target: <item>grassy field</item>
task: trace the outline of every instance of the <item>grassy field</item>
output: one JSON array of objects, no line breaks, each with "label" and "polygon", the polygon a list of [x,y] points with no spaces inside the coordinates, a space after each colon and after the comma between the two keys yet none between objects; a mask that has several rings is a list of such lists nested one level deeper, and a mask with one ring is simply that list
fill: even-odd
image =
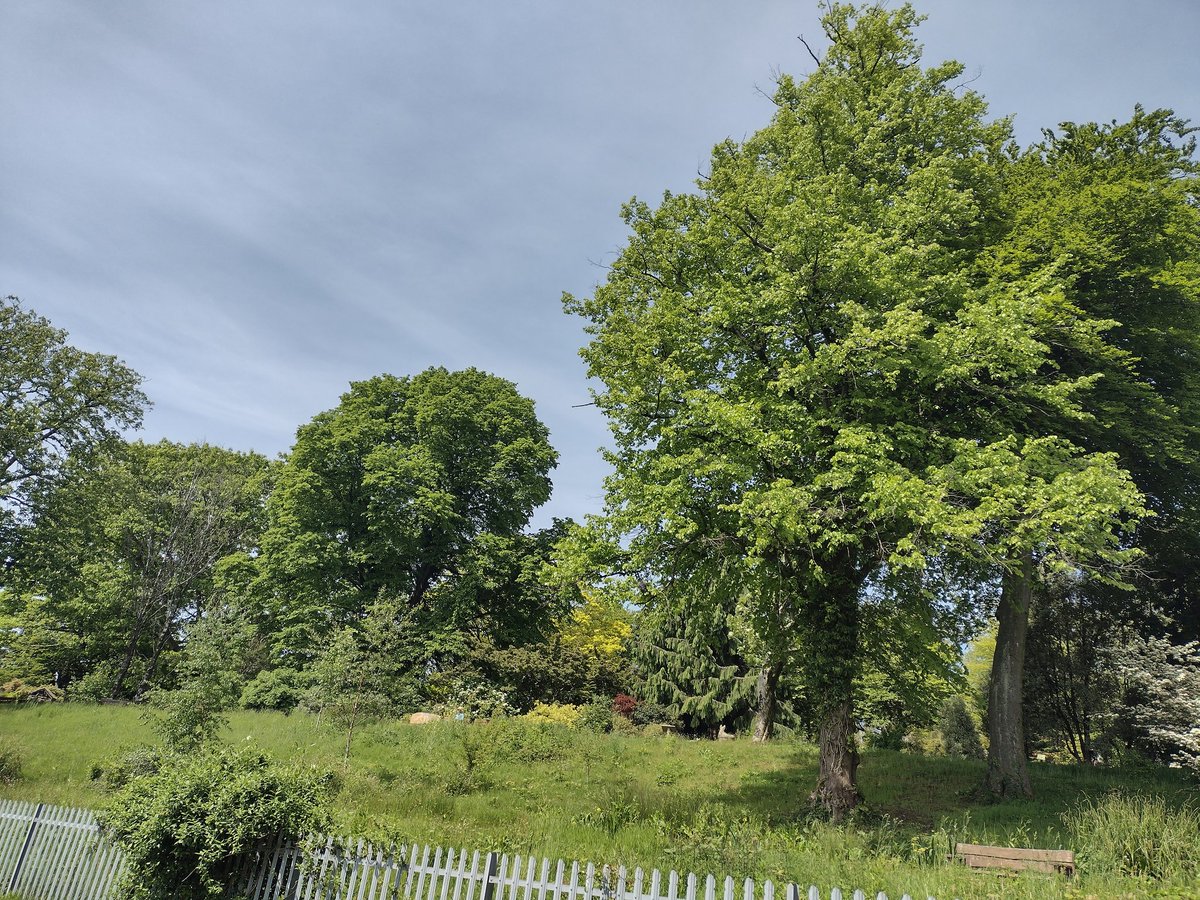
[{"label": "grassy field", "polygon": [[[1035,801],[991,804],[973,798],[983,773],[982,763],[880,751],[865,753],[859,772],[866,803],[849,828],[837,829],[812,818],[804,801],[816,778],[815,749],[791,740],[758,747],[746,741],[712,742],[634,735],[599,735],[507,720],[481,725],[384,723],[366,728],[356,737],[349,766],[342,768],[342,736],[302,714],[237,713],[223,739],[254,746],[276,757],[343,773],[335,811],[338,830],[350,834],[608,863],[795,881],[899,895],[950,897],[1196,897],[1182,868],[1163,881],[1123,876],[1096,836],[1071,830],[1063,815],[1119,790],[1133,796],[1162,798],[1186,825],[1200,798],[1194,782],[1175,770],[1114,770],[1034,764]],[[23,748],[23,779],[0,790],[3,797],[94,807],[108,800],[97,772],[127,749],[154,741],[137,708],[60,705],[0,708],[0,737]],[[943,859],[957,840],[1077,850],[1082,875],[1071,882],[1042,876],[1006,877],[967,872]],[[1165,839],[1149,832],[1141,837],[1152,846]],[[1162,828],[1133,824],[1147,832]]]}]

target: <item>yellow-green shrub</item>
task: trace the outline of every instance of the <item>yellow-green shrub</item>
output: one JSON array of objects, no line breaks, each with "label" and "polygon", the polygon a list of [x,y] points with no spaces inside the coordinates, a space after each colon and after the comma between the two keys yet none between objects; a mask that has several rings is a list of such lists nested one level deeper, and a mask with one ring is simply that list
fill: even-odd
[{"label": "yellow-green shrub", "polygon": [[532,709],[522,717],[536,721],[553,723],[572,728],[579,727],[582,716],[582,709],[578,705],[539,702],[534,705]]}]

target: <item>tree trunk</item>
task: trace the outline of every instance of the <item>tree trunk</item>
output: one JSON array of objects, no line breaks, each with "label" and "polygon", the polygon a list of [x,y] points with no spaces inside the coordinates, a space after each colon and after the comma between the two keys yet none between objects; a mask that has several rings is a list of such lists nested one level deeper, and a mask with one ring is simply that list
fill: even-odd
[{"label": "tree trunk", "polygon": [[856,772],[858,761],[852,715],[852,702],[848,699],[828,708],[821,719],[819,737],[819,774],[817,786],[810,799],[828,811],[835,823],[841,823],[861,798],[856,785]]},{"label": "tree trunk", "polygon": [[145,669],[133,696],[135,702],[141,699],[149,688],[153,679],[161,654],[171,634],[174,615],[174,604],[169,604],[150,659]]},{"label": "tree trunk", "polygon": [[853,689],[860,649],[859,634],[858,580],[847,578],[831,584],[828,593],[810,604],[809,632],[813,641],[819,642],[819,648],[814,648],[810,662],[815,670],[811,688],[818,705],[819,729],[819,770],[816,788],[809,799],[824,808],[835,823],[841,823],[861,798],[856,785],[857,754],[853,710]]},{"label": "tree trunk", "polygon": [[1001,595],[997,614],[998,628],[988,697],[988,730],[990,743],[988,753],[987,789],[997,798],[1004,799],[1033,796],[1027,763],[1022,713],[1024,660],[1033,582],[1032,554],[1026,551],[1020,562],[1020,570],[1003,574]]},{"label": "tree trunk", "polygon": [[757,683],[757,706],[754,719],[753,742],[766,742],[772,737],[777,710],[777,687],[783,667],[783,661],[777,661],[764,665],[760,670]]},{"label": "tree trunk", "polygon": [[136,656],[137,648],[145,628],[145,621],[148,614],[144,606],[137,616],[119,668],[109,695],[109,700],[118,700],[124,689],[124,685]]}]

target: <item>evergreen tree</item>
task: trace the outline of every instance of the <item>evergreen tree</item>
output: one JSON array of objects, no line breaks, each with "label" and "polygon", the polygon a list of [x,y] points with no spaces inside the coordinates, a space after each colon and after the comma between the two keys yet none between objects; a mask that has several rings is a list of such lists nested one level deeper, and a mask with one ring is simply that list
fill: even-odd
[{"label": "evergreen tree", "polygon": [[632,646],[632,656],[641,698],[662,706],[679,722],[685,734],[715,738],[721,726],[733,730],[753,711],[758,673],[740,656],[729,628],[728,618],[720,610],[703,604],[685,603],[678,608],[644,612],[639,619]]},{"label": "evergreen tree", "polygon": [[984,755],[979,733],[962,697],[956,695],[946,699],[941,709],[940,724],[943,751],[946,755],[951,756],[982,759]]}]

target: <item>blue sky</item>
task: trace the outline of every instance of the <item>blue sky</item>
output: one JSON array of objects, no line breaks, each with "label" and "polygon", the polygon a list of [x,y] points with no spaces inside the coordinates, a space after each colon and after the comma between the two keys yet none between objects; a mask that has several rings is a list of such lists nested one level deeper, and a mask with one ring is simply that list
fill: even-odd
[{"label": "blue sky", "polygon": [[[143,435],[278,453],[288,450],[297,426],[336,402],[349,383],[383,372],[410,375],[432,365],[481,368],[509,378],[534,399],[561,455],[554,498],[538,517],[583,515],[600,507],[604,467],[596,451],[608,436],[603,420],[591,406],[579,350],[582,327],[560,311],[561,292],[589,293],[624,240],[620,203],[689,188],[716,141],[746,136],[768,121],[773,72],[805,74],[812,65],[796,35],[820,43],[816,2],[653,0],[428,3],[364,0],[352,3],[269,0],[195,4],[140,0],[6,0],[0,7],[0,122],[0,288],[68,330],[77,346],[117,354],[144,375],[153,402]],[[1136,102],[1200,119],[1200,4],[1192,0],[1008,0],[930,0],[916,6],[930,17],[920,32],[928,62],[959,58],[996,115],[1013,114],[1022,143],[1060,121],[1125,119]]]}]

